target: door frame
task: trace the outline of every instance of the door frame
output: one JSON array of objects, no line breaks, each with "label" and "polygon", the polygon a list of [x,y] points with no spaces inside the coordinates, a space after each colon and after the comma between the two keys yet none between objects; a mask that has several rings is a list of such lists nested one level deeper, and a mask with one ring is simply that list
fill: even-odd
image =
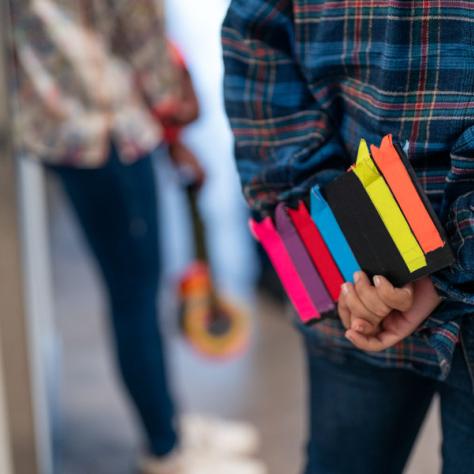
[{"label": "door frame", "polygon": [[10,5],[10,0],[0,0],[0,305],[0,380],[5,418],[4,428],[6,463],[7,469],[13,474],[48,474],[52,472],[50,453],[45,453],[42,436],[50,437],[49,430],[44,430],[38,402],[42,394],[38,392],[37,351],[33,343],[33,326],[29,312],[28,280],[25,275],[28,262],[25,257],[24,206],[24,200],[22,195],[19,163],[16,159],[14,145],[9,84],[11,84],[9,54],[12,39]]}]

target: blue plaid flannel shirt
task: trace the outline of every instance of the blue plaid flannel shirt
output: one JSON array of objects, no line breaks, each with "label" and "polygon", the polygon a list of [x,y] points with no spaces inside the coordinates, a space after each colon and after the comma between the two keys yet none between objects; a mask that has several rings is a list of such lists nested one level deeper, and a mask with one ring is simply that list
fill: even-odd
[{"label": "blue plaid flannel shirt", "polygon": [[227,111],[235,137],[235,153],[244,193],[252,210],[261,214],[271,213],[277,203],[305,196],[312,185],[329,181],[353,162],[361,136],[376,145],[389,132],[402,144],[408,143],[408,154],[422,184],[446,228],[457,261],[452,267],[433,276],[436,287],[446,299],[415,333],[397,345],[380,353],[365,353],[356,349],[345,339],[341,322],[329,320],[318,324],[313,335],[322,349],[347,350],[371,362],[385,366],[410,368],[443,380],[449,373],[451,358],[464,324],[473,325],[474,318],[474,2],[458,0],[366,0],[348,1],[300,0],[232,0],[224,23],[222,33],[225,67],[225,98]]}]

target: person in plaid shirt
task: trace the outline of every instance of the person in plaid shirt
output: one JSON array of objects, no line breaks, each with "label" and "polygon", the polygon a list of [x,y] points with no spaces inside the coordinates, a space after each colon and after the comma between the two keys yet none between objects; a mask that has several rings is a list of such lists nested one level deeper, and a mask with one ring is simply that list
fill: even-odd
[{"label": "person in plaid shirt", "polygon": [[408,156],[424,188],[447,231],[456,259],[453,266],[402,290],[393,288],[388,281],[379,280],[375,286],[360,273],[355,284],[344,284],[339,307],[340,320],[326,320],[303,332],[309,370],[310,406],[307,474],[401,473],[434,394],[440,395],[443,436],[442,450],[445,473],[474,473],[474,466],[474,186],[474,3],[468,1],[364,0],[351,1],[299,0],[232,0],[223,26],[222,39],[224,49],[226,108],[235,137],[235,154],[245,196],[255,216],[270,216],[278,203],[305,197],[313,184],[323,185],[350,167],[361,137],[376,145],[386,133],[407,146]]}]

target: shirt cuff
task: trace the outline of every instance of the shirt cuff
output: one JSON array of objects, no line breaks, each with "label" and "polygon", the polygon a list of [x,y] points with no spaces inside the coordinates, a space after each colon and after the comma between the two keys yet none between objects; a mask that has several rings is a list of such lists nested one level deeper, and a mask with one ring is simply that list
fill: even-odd
[{"label": "shirt cuff", "polygon": [[455,263],[450,267],[432,275],[432,279],[434,284],[441,296],[452,302],[460,303],[468,306],[473,314],[474,312],[474,192],[469,192],[456,199],[450,210],[446,229],[449,243],[455,256]]}]

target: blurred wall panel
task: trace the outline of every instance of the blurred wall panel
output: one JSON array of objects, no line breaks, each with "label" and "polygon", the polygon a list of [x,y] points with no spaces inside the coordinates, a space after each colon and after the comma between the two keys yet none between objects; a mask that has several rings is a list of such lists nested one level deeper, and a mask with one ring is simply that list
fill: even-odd
[{"label": "blurred wall panel", "polygon": [[52,297],[51,262],[49,251],[47,224],[47,211],[45,191],[45,179],[43,167],[38,163],[26,157],[18,157],[18,176],[20,201],[19,208],[23,258],[23,270],[25,290],[25,306],[27,322],[27,334],[32,384],[32,399],[35,421],[34,426],[36,431],[35,436],[41,473],[53,473],[52,458],[52,426],[56,413],[59,385],[58,374],[59,346],[55,328]]},{"label": "blurred wall panel", "polygon": [[0,397],[0,411],[3,405],[8,419],[0,418],[0,437],[4,437],[3,455],[0,461],[0,473],[8,473],[21,474],[51,473],[51,466],[44,463],[40,466],[39,460],[41,456],[38,442],[40,438],[39,425],[37,415],[35,384],[31,361],[37,356],[31,350],[31,329],[26,310],[26,296],[24,275],[22,264],[27,262],[22,260],[24,248],[20,223],[21,211],[21,201],[18,187],[19,181],[19,168],[13,154],[13,143],[10,119],[9,94],[7,76],[10,71],[6,67],[8,56],[8,44],[10,40],[10,19],[7,0],[0,0],[0,303],[0,333],[1,367],[0,380],[2,393]]},{"label": "blurred wall panel", "polygon": [[6,21],[8,17],[6,0],[0,0],[0,61],[2,72],[0,79],[0,232],[0,344],[2,355],[5,398],[8,416],[9,438],[9,447],[15,474],[33,474],[37,472],[35,436],[31,391],[31,385],[26,326],[23,296],[23,284],[21,272],[19,231],[17,218],[18,214],[16,180],[17,175],[12,153],[11,132],[8,121],[9,113],[6,99],[8,95],[5,69],[7,29]]},{"label": "blurred wall panel", "polygon": [[[11,474],[11,462],[9,446],[10,446],[9,433],[7,415],[7,408],[5,396],[5,379],[3,371],[3,366],[1,340],[0,343],[0,472],[7,474]],[[0,106],[0,141],[3,141],[1,133],[5,129],[6,113],[6,108]],[[0,87],[0,104],[5,103],[5,87]],[[0,61],[0,78],[5,78],[5,73],[2,59]],[[1,11],[1,15],[3,16],[3,11]]]},{"label": "blurred wall panel", "polygon": [[11,459],[9,447],[10,446],[8,422],[7,417],[7,407],[5,397],[4,383],[5,383],[4,375],[2,370],[3,366],[1,355],[1,346],[0,349],[0,472],[6,474],[12,474],[11,465]]}]

